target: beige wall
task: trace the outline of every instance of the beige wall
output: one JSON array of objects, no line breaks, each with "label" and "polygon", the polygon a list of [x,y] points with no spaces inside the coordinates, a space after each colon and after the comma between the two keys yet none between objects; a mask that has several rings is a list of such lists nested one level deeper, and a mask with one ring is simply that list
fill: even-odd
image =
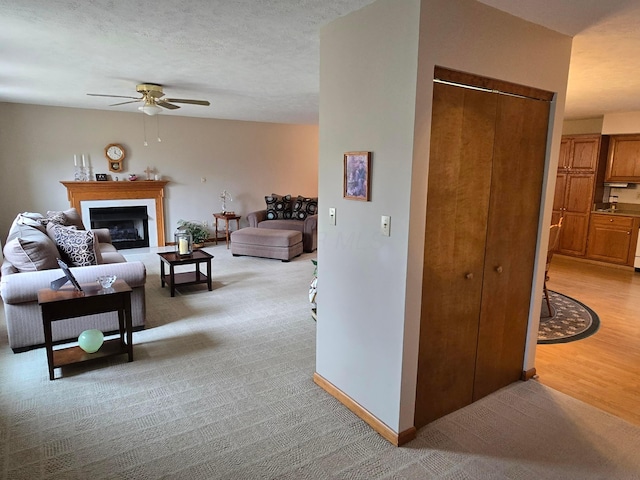
[{"label": "beige wall", "polygon": [[570,120],[565,120],[563,124],[563,134],[567,135],[574,134],[586,134],[597,133],[605,135],[624,134],[636,134],[640,133],[640,112],[626,112],[624,113],[605,113],[602,117],[594,118]]},{"label": "beige wall", "polygon": [[[318,249],[320,288],[318,314],[317,371],[396,432],[402,432],[413,425],[420,316],[433,68],[437,65],[544,89],[558,94],[553,104],[546,170],[556,172],[572,39],[470,0],[381,0],[330,24],[321,31],[320,128],[320,232],[322,240]],[[365,203],[344,200],[340,189],[342,152],[356,149],[373,151],[372,201]],[[532,306],[526,366],[532,365],[539,320],[544,262],[536,271]],[[540,225],[549,225],[555,177],[547,177]],[[380,215],[391,215],[391,237],[384,237],[379,233]],[[326,209],[336,206],[338,225],[330,226]],[[541,229],[541,243],[545,252],[549,229]]]},{"label": "beige wall", "polygon": [[[247,213],[264,207],[264,195],[274,193],[311,196],[317,196],[318,126],[292,125],[180,117],[168,114],[145,118],[141,113],[131,113],[0,103],[0,195],[3,207],[0,211],[0,239],[4,240],[10,223],[19,211],[43,211],[69,208],[66,190],[58,181],[74,179],[73,154],[89,154],[94,173],[109,173],[103,147],[110,143],[120,143],[126,148],[125,173],[118,175],[122,180],[129,172],[144,177],[143,171],[149,166],[156,169],[163,179],[170,181],[166,189],[166,237],[170,241],[179,219],[206,220],[212,225],[212,213],[220,211],[219,193],[226,188],[232,195],[234,200],[227,206],[244,217]],[[146,123],[148,146],[144,146],[143,118]],[[158,124],[162,141],[157,143]]]},{"label": "beige wall", "polygon": [[570,120],[565,120],[563,123],[563,129],[562,131],[563,135],[588,134],[601,133],[603,125],[603,117],[599,117],[595,118],[582,119]]},{"label": "beige wall", "polygon": [[621,113],[605,114],[604,116],[602,128],[602,134],[608,135],[615,134],[635,134],[640,133],[640,112],[627,112],[625,113]]}]

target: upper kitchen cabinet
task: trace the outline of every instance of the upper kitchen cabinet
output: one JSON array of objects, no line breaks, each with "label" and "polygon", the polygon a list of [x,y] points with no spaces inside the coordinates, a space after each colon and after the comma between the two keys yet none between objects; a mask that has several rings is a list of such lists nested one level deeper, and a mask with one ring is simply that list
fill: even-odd
[{"label": "upper kitchen cabinet", "polygon": [[560,155],[558,167],[559,172],[579,172],[586,173],[595,172],[598,164],[601,136],[599,135],[576,135],[572,136],[563,136],[561,144]]},{"label": "upper kitchen cabinet", "polygon": [[634,134],[630,135],[611,135],[610,140],[605,181],[610,182],[623,182],[640,183],[640,134]]},{"label": "upper kitchen cabinet", "polygon": [[585,256],[590,215],[595,198],[602,199],[604,174],[609,137],[598,135],[572,135],[562,137],[553,208],[552,223],[557,223],[560,217],[564,217],[563,226],[560,233],[558,251],[563,254],[575,256]]}]

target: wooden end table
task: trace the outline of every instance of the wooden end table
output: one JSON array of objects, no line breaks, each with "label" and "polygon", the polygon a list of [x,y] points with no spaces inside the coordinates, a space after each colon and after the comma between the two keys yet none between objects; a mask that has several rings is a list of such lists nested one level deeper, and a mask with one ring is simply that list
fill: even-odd
[{"label": "wooden end table", "polygon": [[[129,362],[133,361],[132,318],[131,309],[131,287],[123,280],[119,279],[108,289],[104,289],[98,284],[81,285],[84,291],[80,292],[71,287],[66,287],[56,291],[49,289],[38,290],[38,302],[41,308],[50,381],[54,379],[54,369],[63,366],[127,353]],[[78,346],[70,347],[54,350],[52,338],[52,325],[54,321],[94,314],[107,313],[114,311],[118,312],[119,327],[119,338],[106,340],[98,351],[94,353],[87,353]]]},{"label": "wooden end table", "polygon": [[[175,286],[193,285],[207,282],[208,290],[212,291],[211,263],[213,256],[202,250],[194,250],[191,255],[186,256],[182,256],[174,252],[159,252],[161,263],[161,287],[164,288],[167,283],[170,287],[171,297],[175,297]],[[175,274],[175,267],[178,266],[190,265],[195,264],[195,271],[179,273]],[[207,274],[203,274],[200,270],[200,264],[206,263]],[[169,266],[169,274],[165,274],[165,264]]]},{"label": "wooden end table", "polygon": [[217,246],[218,240],[218,221],[222,219],[225,223],[225,228],[223,232],[220,232],[225,234],[226,242],[227,249],[229,249],[230,237],[230,227],[229,223],[232,219],[236,221],[236,229],[239,229],[239,221],[242,216],[236,215],[233,213],[214,213],[213,215],[215,219],[215,242]]}]

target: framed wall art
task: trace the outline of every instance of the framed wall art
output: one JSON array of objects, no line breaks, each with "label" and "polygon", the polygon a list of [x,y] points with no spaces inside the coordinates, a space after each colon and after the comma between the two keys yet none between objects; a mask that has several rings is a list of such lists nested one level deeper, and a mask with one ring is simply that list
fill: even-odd
[{"label": "framed wall art", "polygon": [[346,152],[344,155],[344,198],[353,200],[366,201],[370,200],[371,157],[371,152]]}]

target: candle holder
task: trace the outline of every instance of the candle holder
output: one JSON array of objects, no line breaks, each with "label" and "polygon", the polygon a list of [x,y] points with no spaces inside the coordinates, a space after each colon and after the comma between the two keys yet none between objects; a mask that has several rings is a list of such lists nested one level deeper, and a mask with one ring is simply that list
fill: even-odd
[{"label": "candle holder", "polygon": [[193,250],[193,244],[192,235],[187,231],[179,231],[174,234],[175,248],[175,253],[182,257],[191,255]]},{"label": "candle holder", "polygon": [[90,179],[90,167],[75,166],[74,176],[74,180],[77,181],[89,181]]}]

